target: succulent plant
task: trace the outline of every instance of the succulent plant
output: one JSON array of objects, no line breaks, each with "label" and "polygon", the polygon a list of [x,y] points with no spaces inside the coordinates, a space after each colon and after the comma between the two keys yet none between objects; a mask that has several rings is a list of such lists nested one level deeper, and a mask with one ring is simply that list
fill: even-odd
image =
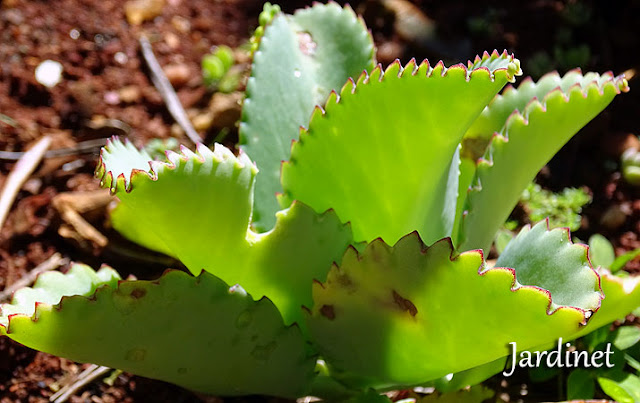
[{"label": "succulent plant", "polygon": [[[586,247],[572,243],[567,229],[549,229],[545,222],[524,229],[508,245],[493,268],[486,265],[483,254],[534,175],[568,140],[628,85],[623,77],[573,71],[562,77],[556,73],[500,91],[520,73],[519,61],[505,52],[486,53],[467,64],[393,63],[388,68],[373,67],[371,38],[351,10],[332,4],[315,6],[291,16],[276,14],[264,29],[255,56],[243,112],[241,149],[238,155],[220,145],[167,153],[167,161],[155,161],[131,144],[114,138],[102,151],[96,176],[120,200],[111,217],[113,226],[131,240],[181,260],[191,273],[170,270],[156,281],[122,280],[113,269],[74,265],[67,274],[46,273],[33,286],[16,292],[12,303],[1,306],[0,333],[33,348],[81,361],[98,363],[173,383],[201,392],[223,395],[258,394],[295,397],[311,394],[329,399],[389,400],[376,392],[431,383],[444,390],[477,383],[502,370],[510,341],[525,349],[549,349],[558,338],[573,339],[607,324],[640,306],[639,278],[620,278],[590,265]],[[280,160],[285,160],[278,180]]]}]

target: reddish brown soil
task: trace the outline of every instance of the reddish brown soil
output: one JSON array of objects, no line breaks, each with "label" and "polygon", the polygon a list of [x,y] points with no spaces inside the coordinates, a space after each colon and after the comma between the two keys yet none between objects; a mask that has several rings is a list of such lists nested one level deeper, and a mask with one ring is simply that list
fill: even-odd
[{"label": "reddish brown soil", "polygon": [[[238,46],[247,40],[261,10],[261,0],[167,0],[160,16],[139,26],[130,26],[124,15],[124,0],[61,0],[55,1],[0,0],[0,114],[11,118],[13,123],[0,122],[0,151],[22,151],[44,134],[53,135],[53,148],[69,147],[86,140],[126,134],[138,146],[150,139],[171,137],[174,123],[150,80],[136,40],[142,32],[149,36],[161,65],[176,65],[176,89],[185,109],[205,109],[210,97],[201,82],[200,59],[215,45]],[[353,7],[364,15],[379,47],[379,60],[385,64],[396,58],[467,58],[471,52],[505,48],[516,52],[526,71],[536,70],[530,59],[544,51],[552,56],[544,69],[565,68],[554,56],[554,46],[569,50],[583,44],[591,50],[583,67],[595,71],[640,69],[640,28],[637,1],[594,2],[582,2],[587,9],[575,9],[575,1],[548,1],[478,4],[463,1],[443,2],[417,0],[413,2],[437,22],[439,39],[426,43],[413,41],[393,29],[393,17],[374,0],[351,1]],[[640,189],[624,184],[617,171],[621,145],[627,133],[640,134],[637,114],[640,109],[640,91],[634,91],[620,98],[561,151],[538,180],[553,190],[568,186],[587,186],[595,198],[585,212],[585,225],[579,235],[583,240],[596,231],[612,239],[619,253],[640,247]],[[122,249],[133,248],[105,225],[104,209],[87,218],[110,239],[108,248],[68,241],[57,234],[61,219],[50,203],[58,193],[99,188],[92,176],[96,159],[96,154],[45,160],[20,194],[7,222],[0,231],[0,291],[55,253],[98,267],[103,261],[119,268],[127,259]],[[53,386],[63,384],[83,366],[22,347],[5,338],[0,338],[0,402],[47,402]],[[70,401],[77,402],[196,402],[202,399],[178,387],[122,373],[111,386],[96,381]],[[46,58],[62,62],[65,74],[61,83],[50,90],[35,82],[34,69]],[[600,223],[605,210],[620,205],[628,206],[623,223],[614,229]],[[135,276],[153,279],[169,264],[144,260],[135,265]],[[14,164],[9,161],[0,161],[0,188]],[[283,8],[289,12],[310,2],[289,0]],[[640,259],[627,266],[628,271],[640,271]],[[232,146],[236,139],[233,127],[225,143]],[[208,142],[218,134],[214,129],[203,134]],[[101,124],[98,118],[112,119],[117,123]],[[123,87],[129,90],[128,97],[121,96]],[[630,81],[632,88],[639,83],[637,78]]]}]

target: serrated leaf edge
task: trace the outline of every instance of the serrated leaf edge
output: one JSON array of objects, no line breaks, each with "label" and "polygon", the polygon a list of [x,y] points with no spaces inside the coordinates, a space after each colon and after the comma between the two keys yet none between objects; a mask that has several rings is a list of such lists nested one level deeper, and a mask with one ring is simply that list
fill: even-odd
[{"label": "serrated leaf edge", "polygon": [[[592,310],[565,305],[558,305],[553,302],[551,292],[543,288],[536,286],[522,285],[517,281],[515,269],[504,267],[495,267],[487,270],[499,269],[497,270],[508,270],[513,272],[514,282],[511,290],[523,288],[535,289],[548,295],[549,300],[549,304],[547,308],[547,314],[551,315],[561,307],[577,310],[583,315],[584,319],[582,325],[586,325],[590,317],[599,310],[602,301],[605,297],[602,288],[602,280],[600,275],[593,265],[589,256],[589,246],[581,243],[574,243],[571,237],[571,230],[567,227],[551,228],[549,219],[547,217],[544,221],[547,232],[561,231],[565,233],[565,241],[570,245],[583,249],[584,257],[588,267],[596,277],[597,283],[597,291],[599,295],[597,307]],[[533,226],[527,223],[517,236],[521,236],[525,231],[527,232],[531,230]]]},{"label": "serrated leaf edge", "polygon": [[[366,245],[363,252],[360,252],[351,244],[344,253],[342,261],[347,254],[351,254],[355,256],[357,261],[361,261],[363,256],[374,243],[382,243],[386,248],[393,249],[407,238],[415,237],[419,242],[421,254],[425,255],[429,249],[439,243],[447,243],[450,251],[449,256],[449,260],[453,262],[460,256],[477,255],[481,258],[481,263],[477,271],[478,276],[485,276],[490,273],[500,271],[509,273],[512,278],[510,291],[516,293],[522,290],[532,290],[545,296],[548,302],[546,303],[545,310],[546,314],[550,316],[561,310],[570,310],[578,312],[583,318],[579,325],[585,326],[593,315],[599,308],[604,297],[601,286],[601,278],[597,271],[594,269],[588,256],[589,246],[581,244],[575,244],[571,241],[569,228],[560,228],[550,229],[549,224],[547,219],[547,231],[566,230],[569,243],[583,248],[586,260],[589,267],[597,277],[597,285],[600,295],[598,306],[594,311],[567,305],[557,305],[553,303],[552,296],[550,291],[537,286],[523,285],[518,282],[516,278],[516,269],[507,267],[487,267],[483,251],[478,249],[457,253],[452,241],[450,237],[443,238],[430,246],[424,244],[417,231],[414,231],[404,236],[397,242],[393,246],[389,246],[382,238],[377,238]],[[326,282],[314,278],[313,283],[323,289],[327,289]],[[307,316],[313,315],[313,308],[303,306],[303,310]],[[336,270],[343,271],[342,266],[334,262],[330,270]]]},{"label": "serrated leaf edge", "polygon": [[[609,78],[600,84],[594,81],[590,81],[584,88],[578,83],[572,85],[565,93],[559,86],[549,92],[539,101],[537,97],[533,97],[527,104],[521,113],[517,108],[510,114],[502,129],[492,135],[488,146],[484,156],[476,160],[477,174],[467,190],[468,198],[471,193],[480,192],[482,189],[482,181],[483,169],[490,169],[493,165],[493,159],[492,155],[497,144],[509,142],[509,130],[517,121],[526,126],[529,126],[529,117],[533,110],[539,110],[546,113],[547,109],[546,105],[549,100],[553,98],[560,97],[568,104],[573,96],[581,96],[586,100],[594,89],[599,96],[603,96],[606,89],[611,88],[617,94],[629,91],[628,83],[623,74],[614,78],[610,71],[600,75],[600,78],[605,77]],[[533,82],[528,76],[518,88],[525,84]],[[556,72],[551,72],[542,77],[538,82],[544,78],[556,75]],[[518,89],[510,86],[504,92],[518,91]],[[574,69],[568,73],[580,73],[580,69]],[[468,211],[463,212],[463,221],[468,212]],[[500,96],[504,96],[504,94],[496,97],[488,107]]]},{"label": "serrated leaf edge", "polygon": [[[446,68],[442,60],[438,61],[432,68],[427,58],[418,65],[415,59],[412,59],[403,67],[398,58],[385,69],[379,64],[369,73],[365,70],[356,80],[349,78],[339,92],[331,91],[324,107],[317,105],[311,113],[310,122],[307,127],[301,126],[299,138],[291,142],[290,160],[281,162],[281,175],[286,166],[296,164],[296,158],[295,147],[304,143],[305,137],[313,134],[314,121],[326,116],[335,105],[339,105],[342,99],[355,94],[360,86],[369,84],[374,81],[381,82],[392,79],[400,79],[406,74],[413,76],[422,75],[428,78],[435,77],[447,77],[450,72],[463,72],[467,82],[476,77],[482,76],[494,81],[497,75],[502,75],[509,81],[514,80],[516,75],[521,75],[519,60],[505,50],[501,54],[495,49],[491,54],[485,51],[482,57],[476,55],[475,62],[469,61],[466,67],[462,62]],[[495,60],[502,58],[510,61],[507,67],[501,67],[491,70],[485,66],[473,68],[474,64]],[[282,204],[286,204],[291,195],[285,189],[279,198]]]},{"label": "serrated leaf edge", "polygon": [[[366,30],[369,41],[372,45],[369,53],[371,58],[375,62],[376,49],[371,30],[367,26],[362,16],[358,15],[348,3],[343,6],[332,0],[331,0],[326,3],[322,3],[315,1],[309,6],[295,10],[294,14],[289,15],[285,13],[280,13],[288,18],[290,17],[294,17],[302,12],[307,12],[310,10],[321,8],[330,9],[327,7],[334,7],[345,11],[358,23]],[[245,145],[249,143],[241,127],[250,124],[250,120],[246,114],[245,108],[243,106],[240,121],[239,140],[237,145]],[[243,105],[247,102],[251,102],[253,90],[252,82],[255,57],[251,64],[251,71],[248,83],[247,84],[243,101]],[[259,50],[264,35],[261,35],[257,43],[257,50]],[[271,20],[267,25],[267,26],[271,24]],[[320,108],[319,104],[316,108]],[[331,93],[335,92],[333,89]],[[366,72],[361,73],[365,74]]]},{"label": "serrated leaf edge", "polygon": [[[202,270],[198,276],[193,276],[183,271],[174,269],[166,269],[159,278],[152,280],[133,280],[138,282],[148,284],[151,286],[159,286],[164,279],[169,275],[180,275],[189,277],[194,279],[194,286],[200,286],[203,275],[211,276],[223,283],[227,286],[229,295],[234,294],[239,294],[249,297],[255,304],[262,304],[266,303],[271,305],[275,311],[279,313],[278,309],[267,296],[263,296],[257,300],[253,299],[241,286],[237,284],[230,286],[222,280],[210,273]],[[8,316],[8,324],[6,327],[0,323],[0,328],[3,328],[6,335],[11,334],[11,322],[13,317],[29,317],[33,323],[37,323],[42,308],[54,309],[57,311],[64,309],[64,302],[70,299],[81,299],[88,302],[95,301],[99,292],[106,287],[110,289],[110,285],[103,285],[96,288],[94,292],[89,296],[75,295],[67,295],[62,297],[59,303],[55,304],[49,304],[35,301],[35,310],[32,315],[17,313]],[[285,330],[292,328],[300,328],[299,324],[295,322],[290,325],[285,325],[281,316],[280,323]],[[117,287],[111,292],[115,293],[120,292],[122,283],[130,283],[131,280],[118,280]],[[104,264],[100,267],[110,267]],[[4,333],[0,330],[0,335]],[[138,298],[145,298],[143,296]]]},{"label": "serrated leaf edge", "polygon": [[[33,322],[37,322],[38,316],[38,308],[40,305],[49,306],[56,306],[60,304],[48,304],[36,301],[34,313],[30,315],[18,313],[7,315],[7,327],[0,322],[0,336],[4,334],[9,334],[9,330],[11,318],[17,316],[30,316]],[[17,290],[11,296],[10,302],[0,304],[0,316],[3,316],[2,310],[3,306],[14,305],[18,302],[15,299],[15,293],[25,288],[29,288],[33,289],[38,287],[41,276],[51,272],[45,272],[37,275],[33,283],[35,287],[24,287]],[[97,273],[104,269],[116,271],[112,267],[103,263],[97,271],[90,269]],[[72,261],[69,263],[69,267],[72,268],[77,265],[85,266],[83,264]],[[105,284],[95,289],[94,294],[98,289],[109,286]],[[62,274],[67,277],[68,272]],[[118,280],[118,282],[125,281],[123,280]],[[61,299],[64,299],[64,295]]]},{"label": "serrated leaf edge", "polygon": [[136,169],[132,169],[129,177],[127,178],[124,173],[120,173],[114,178],[114,172],[108,168],[105,159],[105,154],[111,153],[110,147],[112,143],[119,142],[126,147],[133,147],[137,152],[141,152],[126,138],[122,142],[117,136],[113,136],[101,150],[99,159],[95,172],[95,177],[100,180],[101,187],[108,187],[111,195],[115,195],[119,192],[123,191],[130,193],[133,189],[132,183],[135,176],[140,175],[145,175],[155,182],[159,179],[159,173],[165,169],[175,170],[181,165],[191,160],[195,161],[203,165],[208,159],[217,164],[225,162],[230,162],[234,163],[236,169],[241,170],[249,167],[253,170],[254,174],[258,172],[256,165],[249,158],[246,153],[240,150],[237,158],[228,148],[220,144],[216,143],[213,151],[201,143],[196,144],[196,151],[195,153],[183,145],[180,146],[180,154],[169,150],[165,152],[167,161],[162,161],[148,160],[149,170]]}]

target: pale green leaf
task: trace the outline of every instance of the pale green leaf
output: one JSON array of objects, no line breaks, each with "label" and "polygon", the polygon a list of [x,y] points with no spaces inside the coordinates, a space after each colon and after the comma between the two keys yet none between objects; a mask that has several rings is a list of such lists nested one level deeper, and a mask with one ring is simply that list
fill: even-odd
[{"label": "pale green leaf", "polygon": [[363,23],[348,6],[343,8],[335,3],[313,5],[309,8],[297,11],[294,15],[277,14],[265,28],[257,50],[254,54],[251,76],[248,81],[240,128],[241,149],[247,152],[257,164],[261,174],[257,177],[253,226],[259,232],[271,229],[275,223],[275,213],[280,209],[275,194],[281,192],[280,177],[280,163],[289,159],[292,140],[297,139],[300,127],[307,124],[315,105],[323,104],[332,89],[338,89],[351,77],[357,77],[365,70],[371,70],[374,65],[374,47],[372,39]]},{"label": "pale green leaf", "polygon": [[617,257],[614,261],[609,268],[611,272],[615,272],[623,268],[626,264],[630,262],[639,256],[640,256],[640,248],[630,251],[625,253]]},{"label": "pale green leaf", "polygon": [[559,306],[571,306],[583,309],[588,317],[599,308],[603,296],[598,285],[600,279],[588,262],[586,245],[572,244],[569,231],[564,228],[548,229],[548,222],[541,222],[533,227],[524,227],[521,231],[507,246],[496,262],[496,267],[509,267],[516,268],[516,279],[519,284],[527,286],[536,286],[549,291],[552,297],[551,310],[555,310]]},{"label": "pale green leaf", "polygon": [[590,237],[588,242],[590,249],[590,259],[594,266],[600,266],[608,268],[612,265],[615,260],[615,252],[613,247],[606,237],[599,234],[595,234]]},{"label": "pale green leaf", "polygon": [[[576,82],[564,90],[562,86],[549,92],[547,88],[553,86],[544,81],[541,89],[536,89],[536,84],[526,80],[521,89],[509,89],[503,97],[497,97],[484,113],[489,116],[483,126],[489,127],[478,132],[492,135],[490,144],[483,158],[479,160],[473,186],[466,195],[465,212],[461,218],[458,243],[461,250],[488,248],[496,232],[504,222],[516,204],[522,191],[533,179],[536,174],[573,135],[608,105],[618,93],[629,90],[624,76],[614,77],[609,73],[601,75],[590,73],[581,78],[572,71],[569,83]],[[559,79],[554,76],[550,76],[554,82]],[[538,93],[546,95],[537,99]]]},{"label": "pale green leaf", "polygon": [[598,377],[597,379],[600,386],[605,393],[620,403],[634,403],[640,401],[640,378],[632,374],[619,374],[619,376],[614,379],[606,377]]},{"label": "pale green leaf", "polygon": [[102,178],[103,186],[109,187],[120,198],[120,203],[112,213],[112,225],[130,239],[152,249],[164,252],[181,260],[195,276],[205,269],[230,284],[241,284],[255,299],[267,295],[280,310],[287,324],[300,321],[302,305],[311,306],[311,284],[314,279],[324,279],[332,263],[338,260],[352,240],[349,225],[342,225],[333,211],[318,215],[302,203],[295,203],[288,209],[278,213],[275,228],[267,233],[256,234],[249,227],[252,205],[253,186],[256,168],[244,153],[237,157],[221,145],[217,145],[214,152],[199,144],[196,154],[183,147],[181,154],[168,152],[168,162],[157,161],[142,163],[146,156],[137,152],[131,145],[115,140],[109,142],[103,151],[97,173]]},{"label": "pale green leaf", "polygon": [[640,341],[640,328],[633,326],[622,326],[617,329],[615,335],[613,342],[616,348],[623,350],[627,349],[631,347]]},{"label": "pale green leaf", "polygon": [[[520,239],[527,238],[533,250],[546,255],[548,262],[537,269],[542,273],[534,275],[530,273],[537,260],[527,262],[528,251],[513,246],[504,252],[505,259],[518,265],[514,268],[485,268],[480,251],[466,252],[456,256],[448,238],[426,248],[414,232],[391,247],[378,239],[370,243],[361,254],[352,249],[348,250],[340,264],[331,270],[324,284],[316,283],[313,290],[315,304],[308,320],[308,326],[321,353],[334,370],[335,377],[350,385],[386,388],[397,385],[418,384],[495,361],[509,354],[508,343],[517,342],[519,351],[577,333],[599,303],[598,278],[588,263],[585,247],[571,244],[563,230],[548,231],[542,225],[525,233]],[[571,272],[579,283],[564,282],[567,272]],[[528,282],[520,284],[519,276]]]},{"label": "pale green leaf", "polygon": [[14,293],[10,304],[0,304],[0,335],[5,334],[9,324],[9,316],[16,314],[31,316],[35,313],[37,304],[57,305],[64,295],[80,295],[88,297],[94,294],[97,288],[104,286],[115,287],[120,279],[119,274],[109,267],[102,267],[97,273],[89,267],[81,264],[74,264],[66,275],[56,271],[47,272],[40,275],[32,288],[21,288]]},{"label": "pale green leaf", "polygon": [[612,274],[607,270],[600,268],[598,271],[600,278],[600,283],[605,297],[602,301],[600,307],[590,320],[588,324],[576,334],[570,338],[573,339],[583,336],[601,327],[609,324],[618,319],[622,318],[630,312],[640,307],[640,276],[622,278]]},{"label": "pale green leaf", "polygon": [[315,358],[297,327],[286,327],[276,307],[267,298],[256,301],[240,287],[231,287],[204,271],[198,278],[179,271],[167,271],[158,281],[125,281],[117,283],[118,275],[105,267],[96,274],[87,266],[75,265],[67,275],[53,272],[41,275],[33,289],[25,288],[17,292],[12,304],[3,304],[0,319],[0,332],[26,346],[76,361],[95,363],[174,383],[195,391],[225,395],[264,394],[295,398],[306,392],[314,375]]},{"label": "pale green leaf", "polygon": [[475,65],[470,63],[468,68],[461,64],[446,69],[441,61],[433,67],[426,61],[419,65],[412,61],[403,68],[397,61],[383,71],[379,66],[367,76],[362,76],[357,83],[348,82],[339,94],[331,94],[324,109],[316,108],[307,131],[303,131],[298,142],[294,143],[290,162],[283,163],[282,180],[284,189],[283,206],[295,199],[304,202],[319,212],[332,207],[343,222],[351,222],[356,241],[370,241],[379,237],[392,244],[407,233],[417,230],[422,238],[429,243],[451,234],[455,212],[455,195],[457,189],[456,150],[465,131],[495,94],[519,72],[519,62],[511,56],[495,52],[477,59]]}]

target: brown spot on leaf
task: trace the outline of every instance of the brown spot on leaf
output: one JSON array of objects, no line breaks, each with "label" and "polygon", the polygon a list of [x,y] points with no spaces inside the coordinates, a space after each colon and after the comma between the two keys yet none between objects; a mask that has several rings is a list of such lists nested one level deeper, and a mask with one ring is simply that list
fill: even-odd
[{"label": "brown spot on leaf", "polygon": [[141,288],[136,288],[132,290],[131,294],[130,294],[132,298],[137,299],[144,297],[146,294],[146,290]]},{"label": "brown spot on leaf", "polygon": [[324,316],[331,320],[333,320],[335,318],[335,314],[333,305],[323,305],[320,309],[320,313]]},{"label": "brown spot on leaf", "polygon": [[406,299],[401,296],[394,290],[393,289],[393,294],[394,302],[399,306],[401,310],[406,311],[408,311],[411,315],[415,317],[417,313],[418,312],[416,307],[410,300]]},{"label": "brown spot on leaf", "polygon": [[490,141],[490,138],[488,139],[477,137],[475,138],[467,138],[463,139],[463,146],[461,152],[461,157],[469,159],[475,161],[484,156],[487,147]]},{"label": "brown spot on leaf", "polygon": [[334,278],[338,284],[350,294],[354,294],[357,290],[358,288],[351,277],[348,274],[344,273],[338,273]]}]

